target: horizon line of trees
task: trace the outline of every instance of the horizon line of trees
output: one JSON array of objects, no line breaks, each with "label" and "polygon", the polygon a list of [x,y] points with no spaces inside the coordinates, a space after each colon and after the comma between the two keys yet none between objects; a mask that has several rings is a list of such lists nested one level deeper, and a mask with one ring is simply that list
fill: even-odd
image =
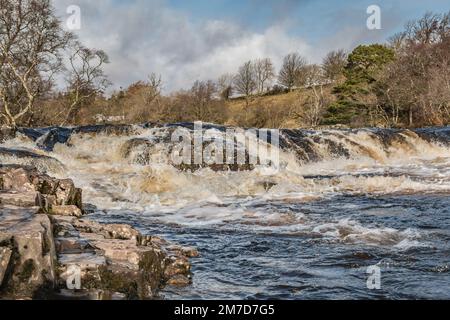
[{"label": "horizon line of trees", "polygon": [[[336,50],[327,54],[320,65],[309,63],[301,54],[293,52],[286,55],[278,72],[270,58],[260,58],[244,62],[234,74],[224,74],[216,80],[196,81],[189,90],[181,90],[168,96],[162,96],[162,80],[160,75],[151,74],[147,81],[139,81],[107,98],[103,94],[110,84],[102,68],[109,62],[108,55],[102,50],[87,48],[71,33],[64,30],[54,11],[50,0],[0,0],[0,114],[2,123],[8,126],[53,124],[64,125],[83,122],[93,109],[111,110],[125,115],[125,111],[135,113],[128,121],[176,121],[197,120],[223,123],[231,118],[241,117],[238,123],[244,125],[264,125],[262,113],[268,119],[275,117],[268,106],[252,107],[252,100],[262,96],[298,91],[300,97],[290,105],[283,106],[282,117],[295,119],[300,125],[311,126],[340,124],[358,126],[364,125],[393,127],[402,126],[441,125],[449,124],[450,118],[450,12],[442,14],[427,13],[421,18],[407,23],[404,31],[395,35],[385,44],[360,45],[351,52]],[[244,117],[232,115],[226,102],[234,98],[245,98]],[[57,77],[64,79],[64,90],[55,90]]]}]

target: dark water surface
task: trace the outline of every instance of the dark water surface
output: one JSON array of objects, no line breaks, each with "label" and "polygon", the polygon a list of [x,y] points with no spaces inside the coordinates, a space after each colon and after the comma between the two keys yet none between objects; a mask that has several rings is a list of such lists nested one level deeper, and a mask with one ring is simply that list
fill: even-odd
[{"label": "dark water surface", "polygon": [[[201,255],[193,260],[194,281],[192,286],[184,288],[168,288],[162,293],[166,299],[378,299],[450,299],[450,197],[443,195],[415,196],[384,196],[376,197],[360,196],[336,197],[330,200],[301,204],[266,203],[266,206],[279,211],[300,212],[312,217],[319,225],[344,219],[350,219],[377,230],[388,228],[400,230],[414,230],[399,247],[394,246],[376,232],[373,237],[380,237],[379,244],[354,243],[312,233],[289,234],[277,233],[275,226],[264,231],[237,224],[225,224],[199,228],[189,228],[172,225],[161,225],[157,219],[132,213],[98,214],[92,217],[104,222],[131,222],[144,233],[160,235],[186,245],[197,247]],[[378,265],[381,270],[381,290],[369,290],[366,283],[368,278],[367,266]]]}]

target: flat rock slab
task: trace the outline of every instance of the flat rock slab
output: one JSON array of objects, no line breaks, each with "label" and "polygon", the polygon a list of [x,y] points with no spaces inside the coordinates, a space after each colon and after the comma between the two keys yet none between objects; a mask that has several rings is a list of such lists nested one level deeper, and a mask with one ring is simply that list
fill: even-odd
[{"label": "flat rock slab", "polygon": [[34,207],[40,205],[40,197],[39,193],[32,191],[23,193],[13,192],[0,192],[0,205],[12,205],[20,207]]},{"label": "flat rock slab", "polygon": [[80,253],[62,254],[58,255],[58,260],[61,265],[67,266],[74,265],[78,266],[81,270],[96,269],[101,266],[106,266],[106,260],[104,256],[97,253],[89,252],[91,253]]}]

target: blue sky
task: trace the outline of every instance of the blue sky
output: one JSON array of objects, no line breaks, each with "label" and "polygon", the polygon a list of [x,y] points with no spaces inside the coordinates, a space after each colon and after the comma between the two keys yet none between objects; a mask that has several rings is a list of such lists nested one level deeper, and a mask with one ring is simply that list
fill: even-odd
[{"label": "blue sky", "polygon": [[[349,51],[360,43],[384,42],[388,37],[401,30],[407,21],[421,16],[427,11],[442,13],[450,10],[450,0],[377,0],[327,0],[168,0],[54,0],[54,4],[63,20],[66,15],[65,9],[72,3],[81,7],[82,29],[75,32],[87,46],[104,49],[110,56],[111,64],[105,69],[116,87],[125,87],[134,81],[145,79],[150,72],[160,73],[165,81],[165,91],[170,91],[189,87],[195,79],[215,79],[224,73],[233,73],[244,62],[250,59],[268,57],[272,59],[276,67],[280,66],[283,56],[294,51],[303,55],[312,63],[319,63],[328,51],[341,48]],[[367,6],[376,4],[381,8],[382,30],[367,30]]]},{"label": "blue sky", "polygon": [[[446,0],[383,0],[379,1],[369,0],[324,0],[320,1],[302,0],[197,0],[190,1],[183,0],[167,0],[168,5],[189,15],[193,21],[202,21],[210,19],[220,19],[238,23],[247,28],[257,32],[268,28],[271,24],[284,22],[289,24],[289,32],[294,35],[306,37],[313,41],[322,37],[329,37],[344,24],[351,25],[356,28],[364,26],[367,18],[366,11],[367,7],[374,4],[380,7],[383,15],[387,15],[389,21],[387,31],[394,32],[399,31],[408,20],[418,18],[427,11],[445,12],[450,10],[450,1]],[[339,19],[346,17],[350,19]]]}]

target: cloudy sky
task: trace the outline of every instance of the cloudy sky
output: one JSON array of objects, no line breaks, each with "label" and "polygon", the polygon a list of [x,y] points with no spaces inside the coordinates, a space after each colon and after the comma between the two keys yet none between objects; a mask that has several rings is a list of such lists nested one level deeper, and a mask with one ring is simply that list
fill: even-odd
[{"label": "cloudy sky", "polygon": [[[299,52],[312,62],[319,62],[329,50],[342,48],[349,50],[359,43],[382,42],[389,36],[400,30],[406,21],[419,17],[427,11],[445,12],[450,9],[448,0],[345,0],[336,0],[176,0],[53,0],[57,12],[63,21],[70,16],[65,12],[70,5],[78,5],[81,10],[81,29],[75,32],[86,46],[105,50],[109,54],[111,62],[105,69],[115,88],[126,87],[134,81],[145,79],[152,72],[162,74],[165,92],[190,87],[194,80],[214,79],[226,72],[235,72],[239,65],[250,59],[270,57],[278,68],[284,55],[291,52]],[[367,30],[367,7],[374,4],[381,8],[382,30]]]}]

